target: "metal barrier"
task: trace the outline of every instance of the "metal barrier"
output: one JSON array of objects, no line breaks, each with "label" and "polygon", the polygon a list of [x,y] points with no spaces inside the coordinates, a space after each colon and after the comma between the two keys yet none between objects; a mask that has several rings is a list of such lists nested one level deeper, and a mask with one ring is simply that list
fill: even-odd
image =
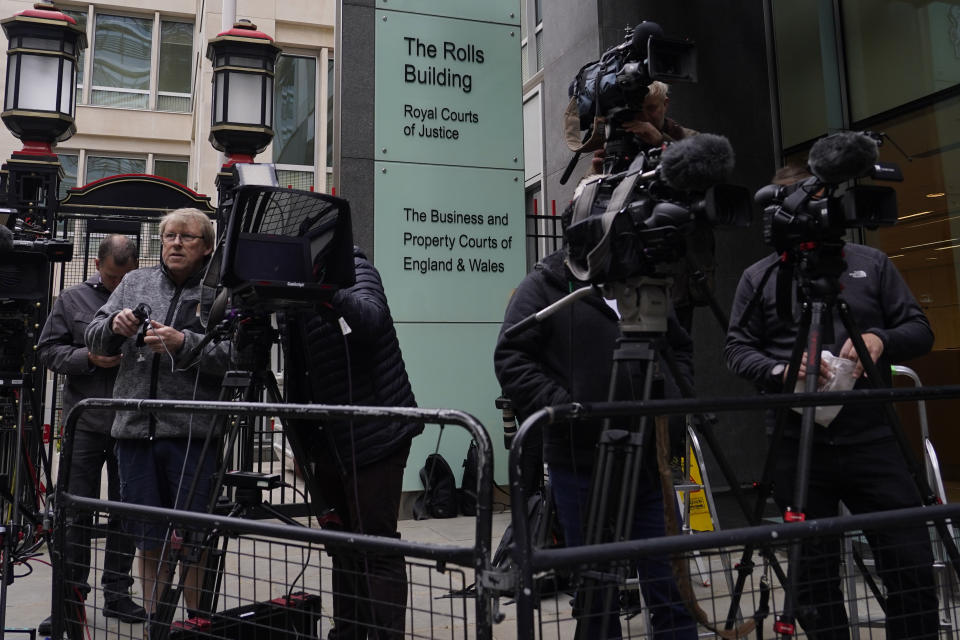
[{"label": "metal barrier", "polygon": [[[490,570],[493,460],[489,436],[477,419],[460,411],[375,407],[179,401],[86,399],[78,404],[66,421],[67,433],[71,433],[82,410],[107,409],[121,411],[273,416],[286,420],[367,420],[397,417],[429,425],[464,427],[478,445],[477,514],[472,546],[413,543],[393,538],[176,510],[78,497],[69,492],[70,446],[64,448],[55,501],[55,538],[51,553],[53,568],[53,637],[88,638],[141,636],[140,627],[107,619],[104,595],[98,586],[105,569],[99,544],[93,551],[88,595],[78,598],[79,582],[71,583],[67,531],[72,527],[95,527],[96,516],[120,516],[128,527],[135,521],[160,523],[163,544],[204,545],[204,559],[219,553],[218,570],[207,562],[197,573],[199,581],[187,580],[187,590],[199,583],[199,596],[206,606],[202,616],[179,605],[170,624],[159,634],[172,639],[203,638],[325,638],[333,598],[340,596],[328,554],[348,562],[340,578],[370,581],[370,564],[388,558],[402,557],[406,597],[404,637],[421,638],[445,637],[456,638],[492,638],[493,615],[485,581],[480,578]],[[476,597],[471,609],[468,600],[449,596],[464,591],[474,582]],[[375,604],[375,596],[354,599],[359,607]],[[220,549],[206,543],[212,539],[224,541]],[[78,523],[79,514],[88,515],[87,524]],[[193,571],[181,563],[179,571]]]},{"label": "metal barrier", "polygon": [[[922,526],[934,522],[952,533],[949,523],[960,514],[960,505],[943,505],[824,519],[780,525],[760,525],[733,530],[567,548],[535,549],[525,514],[515,509],[512,514],[514,564],[500,582],[516,585],[517,617],[517,638],[573,637],[576,621],[570,610],[570,593],[542,601],[535,578],[551,572],[604,571],[594,568],[605,563],[632,561],[645,556],[673,557],[682,565],[689,563],[695,550],[705,557],[711,571],[721,572],[723,555],[744,546],[771,548],[778,555],[788,541],[836,536],[859,541],[859,531],[902,526]],[[917,389],[886,389],[823,393],[801,393],[731,398],[668,400],[574,404],[545,408],[529,417],[516,433],[509,455],[510,482],[513,504],[525,504],[527,499],[519,472],[526,436],[535,427],[545,428],[562,421],[592,418],[686,414],[753,409],[766,409],[837,404],[851,405],[960,397],[960,385]],[[751,616],[738,615],[737,622],[752,618],[760,630],[782,603],[782,588],[771,580],[766,562],[757,575],[750,575],[740,604],[751,607]],[[696,590],[697,599],[709,601],[708,614],[721,630],[725,625],[731,593],[722,578]],[[860,623],[871,627],[883,615],[867,593],[857,609]],[[943,603],[948,615],[941,617],[941,626],[950,636],[957,620],[957,602]],[[623,637],[641,637],[645,633],[627,625]],[[955,587],[957,578],[948,570],[950,580]],[[739,567],[740,571],[757,570],[752,567]],[[846,596],[852,599],[859,598],[854,591]],[[847,576],[858,570],[846,567]],[[953,593],[953,589],[943,589],[941,593]],[[534,621],[539,610],[539,623]]]}]

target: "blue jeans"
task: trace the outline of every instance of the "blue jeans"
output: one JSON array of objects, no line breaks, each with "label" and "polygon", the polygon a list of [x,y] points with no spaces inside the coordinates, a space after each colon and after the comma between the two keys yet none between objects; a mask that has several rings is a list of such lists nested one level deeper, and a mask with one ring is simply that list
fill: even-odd
[{"label": "blue jeans", "polygon": [[[673,577],[669,559],[664,557],[646,556],[639,559],[636,565],[643,599],[650,615],[652,636],[658,640],[695,640],[697,636],[696,623],[686,608]],[[587,509],[592,476],[590,471],[585,472],[550,466],[549,471],[558,518],[563,529],[567,546],[581,546],[583,542],[584,517]],[[632,538],[639,539],[663,536],[665,532],[662,495],[659,483],[655,479],[645,476],[637,492]],[[598,591],[591,599],[590,611],[581,611],[578,626],[589,625],[583,629],[578,628],[578,638],[599,638],[604,623],[603,598]],[[606,638],[622,638],[619,618],[619,601],[615,599],[614,605],[606,614]]]}]

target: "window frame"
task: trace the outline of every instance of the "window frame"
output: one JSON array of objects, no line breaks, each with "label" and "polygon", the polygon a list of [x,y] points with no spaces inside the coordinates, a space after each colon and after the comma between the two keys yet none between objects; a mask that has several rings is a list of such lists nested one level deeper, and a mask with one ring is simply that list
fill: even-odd
[{"label": "window frame", "polygon": [[[335,81],[335,66],[331,69],[330,65],[335,59],[335,53],[332,47],[321,47],[315,50],[285,47],[282,54],[287,56],[309,58],[315,60],[314,131],[314,147],[313,152],[314,160],[313,165],[274,164],[278,170],[308,172],[312,173],[314,190],[329,193],[333,183],[334,159],[327,154],[327,142],[332,128],[329,124],[333,117],[333,109],[328,109],[327,102],[328,87]],[[263,156],[273,159],[274,145],[272,140],[270,144],[263,152]],[[278,92],[278,83],[274,81],[274,93]],[[274,113],[274,126],[278,119]],[[335,155],[331,149],[330,156]]]},{"label": "window frame", "polygon": [[[78,89],[80,89],[80,98],[77,102],[78,106],[173,113],[192,113],[196,97],[196,65],[192,63],[196,53],[197,40],[196,35],[197,24],[195,17],[163,13],[159,11],[144,12],[102,7],[89,3],[86,7],[87,18],[86,20],[88,48],[84,53],[83,68],[78,70]],[[130,89],[118,87],[93,86],[93,71],[96,52],[96,19],[102,15],[150,20],[151,26],[149,89]],[[159,91],[159,63],[162,28],[162,22],[189,24],[193,33],[189,67],[190,79],[190,93]],[[109,91],[121,94],[147,95],[147,108],[114,105],[94,104],[91,101],[93,90]],[[158,109],[160,96],[189,99],[189,107],[181,111]],[[69,7],[63,7],[69,11],[81,12],[80,7]]]}]

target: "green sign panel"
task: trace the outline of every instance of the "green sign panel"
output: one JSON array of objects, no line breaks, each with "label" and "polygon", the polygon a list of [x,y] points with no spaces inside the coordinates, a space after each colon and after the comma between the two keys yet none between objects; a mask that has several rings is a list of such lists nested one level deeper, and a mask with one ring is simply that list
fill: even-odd
[{"label": "green sign panel", "polygon": [[[411,381],[420,406],[458,407],[480,418],[498,442],[500,421],[492,400],[500,393],[492,367],[492,353],[509,296],[526,271],[519,0],[376,0],[375,84],[374,241],[375,257],[390,303]],[[435,430],[415,439],[403,488],[421,488],[415,474],[425,456],[437,447]],[[466,435],[444,438],[442,450],[457,465],[467,450]],[[500,465],[497,481],[506,481],[505,466]]]},{"label": "green sign panel", "polygon": [[428,15],[455,17],[466,20],[508,24],[519,28],[520,19],[519,0],[376,0],[376,9],[390,10]]},{"label": "green sign panel", "polygon": [[520,57],[520,33],[514,26],[389,11],[377,11],[375,138],[377,159],[399,162],[522,169],[522,137]]},{"label": "green sign panel", "polygon": [[[501,322],[509,293],[525,273],[524,219],[520,171],[387,163],[376,163],[375,199],[377,210],[374,247],[377,265],[388,293],[394,319],[398,321]],[[405,292],[400,297],[392,292]]]}]

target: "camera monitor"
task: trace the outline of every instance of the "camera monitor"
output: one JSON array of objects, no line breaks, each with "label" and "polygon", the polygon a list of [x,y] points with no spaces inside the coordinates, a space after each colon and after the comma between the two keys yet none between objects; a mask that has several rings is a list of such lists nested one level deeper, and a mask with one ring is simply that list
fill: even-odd
[{"label": "camera monitor", "polygon": [[247,301],[268,309],[280,309],[305,303],[312,304],[329,300],[336,291],[354,284],[353,245],[349,205],[346,201],[329,195],[298,190],[249,185],[237,189],[223,244],[219,273],[221,285],[231,290],[237,304]]}]

